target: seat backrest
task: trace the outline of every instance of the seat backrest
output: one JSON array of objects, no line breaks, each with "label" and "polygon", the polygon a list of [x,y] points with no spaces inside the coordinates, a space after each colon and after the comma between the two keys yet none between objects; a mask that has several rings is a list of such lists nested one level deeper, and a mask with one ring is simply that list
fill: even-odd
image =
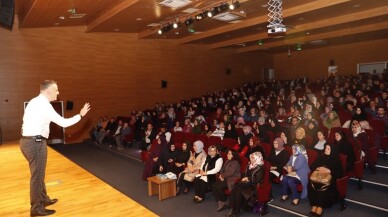
[{"label": "seat backrest", "polygon": [[268,161],[264,161],[264,174],[262,183],[256,186],[257,194],[257,198],[258,202],[263,203],[265,203],[269,201],[271,192],[272,184],[270,180],[270,169],[271,165]]},{"label": "seat backrest", "polygon": [[232,150],[234,146],[238,143],[237,140],[230,138],[224,138],[221,142],[222,146],[228,149]]},{"label": "seat backrest", "polygon": [[241,157],[240,160],[240,171],[242,175],[245,171],[247,167],[249,160],[249,159],[245,157]]},{"label": "seat backrest", "polygon": [[207,143],[208,137],[206,135],[202,134],[197,134],[195,138],[195,142],[196,141],[200,140],[201,141],[205,144]]},{"label": "seat backrest", "polygon": [[368,143],[368,147],[374,147],[375,145],[375,139],[374,130],[369,129],[365,129],[365,131],[368,135],[368,141],[369,141]]},{"label": "seat backrest", "polygon": [[184,134],[183,139],[183,141],[186,141],[184,142],[189,141],[190,143],[194,143],[196,140],[195,141],[196,135],[197,134],[192,133],[184,133],[183,136]]},{"label": "seat backrest", "polygon": [[372,119],[373,120],[369,120],[369,123],[373,130],[374,130],[375,134],[377,134],[381,136],[384,136],[384,132],[385,128],[384,123],[382,120],[378,120]]},{"label": "seat backrest", "polygon": [[262,142],[260,144],[263,148],[265,153],[264,153],[266,158],[268,158],[270,155],[272,147],[271,144]]},{"label": "seat backrest", "polygon": [[347,165],[347,156],[343,154],[339,154],[339,158],[341,162],[343,170],[344,174],[345,172],[346,167]]},{"label": "seat backrest", "polygon": [[319,153],[315,150],[311,149],[307,149],[308,163],[309,167],[311,167],[311,165],[315,162],[319,155]]},{"label": "seat backrest", "polygon": [[184,133],[180,131],[172,133],[171,140],[174,143],[182,143],[184,142],[183,137],[184,139]]}]

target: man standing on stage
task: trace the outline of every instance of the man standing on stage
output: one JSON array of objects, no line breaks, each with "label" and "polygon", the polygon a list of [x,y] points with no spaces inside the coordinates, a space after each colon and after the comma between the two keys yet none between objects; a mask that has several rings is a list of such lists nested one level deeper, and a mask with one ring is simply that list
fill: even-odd
[{"label": "man standing on stage", "polygon": [[49,136],[49,126],[51,121],[63,127],[67,127],[75,124],[80,121],[82,117],[86,115],[90,109],[89,103],[86,103],[80,111],[80,113],[70,118],[66,119],[62,117],[55,111],[50,102],[56,100],[59,93],[57,83],[51,80],[45,80],[40,86],[40,94],[29,102],[24,112],[22,130],[22,137],[20,141],[20,148],[24,156],[27,160],[29,164],[31,176],[30,183],[30,188],[31,216],[44,216],[54,214],[55,210],[46,209],[45,207],[56,203],[58,200],[49,198],[46,191],[45,182],[44,184],[47,158],[47,139]]}]

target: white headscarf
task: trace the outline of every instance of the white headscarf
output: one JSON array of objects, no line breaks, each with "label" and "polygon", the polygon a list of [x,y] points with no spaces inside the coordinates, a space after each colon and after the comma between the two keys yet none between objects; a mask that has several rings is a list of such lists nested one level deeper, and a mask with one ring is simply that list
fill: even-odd
[{"label": "white headscarf", "polygon": [[252,169],[259,165],[259,166],[264,164],[264,160],[262,155],[261,152],[255,152],[251,154],[250,153],[250,158],[253,157],[254,157],[255,161],[254,159],[254,162],[251,161],[249,165],[249,169]]},{"label": "white headscarf", "polygon": [[195,142],[194,143],[195,147],[196,145],[196,152],[197,154],[202,152],[204,145],[202,141],[199,140]]}]

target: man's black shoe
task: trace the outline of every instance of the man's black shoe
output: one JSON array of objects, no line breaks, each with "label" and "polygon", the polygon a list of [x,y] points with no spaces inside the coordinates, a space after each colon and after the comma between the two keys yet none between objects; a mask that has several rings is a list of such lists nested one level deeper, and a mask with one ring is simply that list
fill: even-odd
[{"label": "man's black shoe", "polygon": [[45,207],[48,206],[55,204],[57,201],[58,203],[58,199],[52,199],[50,200],[45,202],[44,205]]},{"label": "man's black shoe", "polygon": [[43,209],[41,210],[35,211],[31,211],[30,215],[32,216],[30,217],[37,216],[46,216],[54,214],[56,212],[55,210]]}]

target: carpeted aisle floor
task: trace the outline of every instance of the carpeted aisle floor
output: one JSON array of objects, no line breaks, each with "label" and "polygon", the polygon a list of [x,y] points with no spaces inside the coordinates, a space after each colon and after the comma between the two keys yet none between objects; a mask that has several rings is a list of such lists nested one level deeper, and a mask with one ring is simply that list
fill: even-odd
[{"label": "carpeted aisle floor", "polygon": [[[159,202],[157,196],[149,197],[147,190],[147,183],[141,180],[143,165],[140,161],[130,157],[127,157],[90,143],[81,143],[79,144],[66,144],[68,145],[59,144],[51,145],[51,147],[71,160],[132,199],[136,201],[157,214],[164,217],[189,217],[224,216],[227,212],[226,210],[221,212],[216,212],[217,205],[211,194],[208,194],[204,202],[200,204],[196,204],[192,201],[193,193],[182,195]],[[357,216],[388,216],[387,213],[371,208],[365,207],[355,204],[348,203],[348,209],[341,213],[340,215],[352,217]],[[302,200],[298,207],[293,207],[287,202],[281,203],[278,198],[274,200],[273,205],[286,208],[302,214],[301,216],[306,215],[309,211],[309,205],[307,200]],[[270,207],[268,217],[293,216],[298,216]],[[325,216],[337,216],[339,215],[336,211],[337,206],[330,209],[325,210]],[[278,195],[280,191],[280,186],[274,185],[274,195]],[[242,212],[240,216],[258,216],[253,213]],[[351,192],[352,197],[357,193]],[[368,194],[363,192],[363,196]]]}]

